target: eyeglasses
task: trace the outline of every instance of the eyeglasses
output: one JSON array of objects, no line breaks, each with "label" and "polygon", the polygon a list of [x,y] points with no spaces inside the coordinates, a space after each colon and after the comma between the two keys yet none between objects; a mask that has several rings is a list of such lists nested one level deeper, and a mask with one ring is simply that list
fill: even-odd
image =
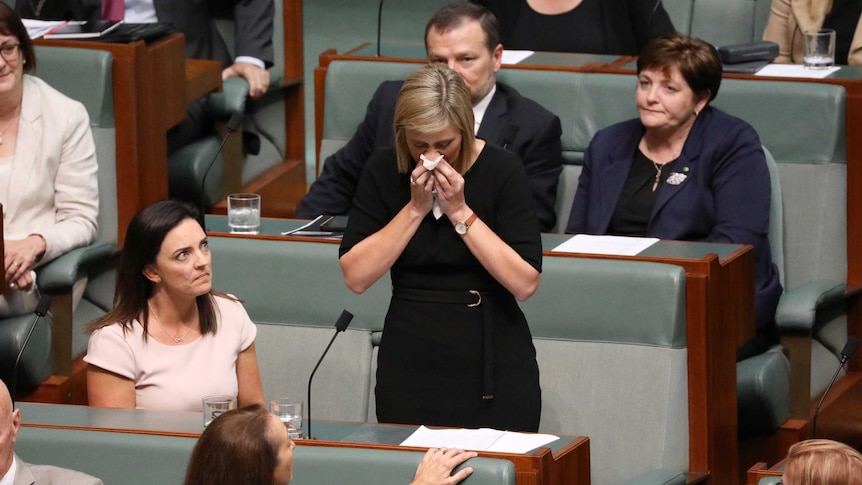
[{"label": "eyeglasses", "polygon": [[20,51],[20,44],[8,44],[0,46],[0,56],[8,63],[10,63],[18,60]]}]

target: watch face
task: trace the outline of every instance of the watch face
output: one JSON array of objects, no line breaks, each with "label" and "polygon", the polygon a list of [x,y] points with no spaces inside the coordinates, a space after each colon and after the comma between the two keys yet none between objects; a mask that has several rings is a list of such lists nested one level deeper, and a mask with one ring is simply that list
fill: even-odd
[{"label": "watch face", "polygon": [[462,235],[466,234],[468,226],[463,222],[457,222],[455,226],[455,230],[458,234]]}]

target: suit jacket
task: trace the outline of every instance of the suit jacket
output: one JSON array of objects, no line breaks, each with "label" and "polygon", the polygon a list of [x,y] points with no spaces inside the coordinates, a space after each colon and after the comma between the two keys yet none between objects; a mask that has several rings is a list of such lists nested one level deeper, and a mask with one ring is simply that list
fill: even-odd
[{"label": "suit jacket", "polygon": [[[495,93],[486,111],[477,134],[480,138],[516,153],[522,158],[536,207],[536,211],[542,230],[550,230],[556,222],[555,203],[558,179],[562,169],[561,126],[560,119],[533,101],[523,97],[514,88],[498,82]],[[393,125],[395,105],[403,81],[386,81],[379,86],[368,106],[365,117],[350,141],[336,153],[326,159],[323,170],[297,208],[295,217],[312,218],[322,214],[348,214],[363,167],[374,149],[395,146]]]},{"label": "suit jacket", "polygon": [[[809,30],[816,30],[821,28],[827,12],[823,12],[815,18],[811,18],[808,11],[808,4],[810,0],[773,0],[767,25],[763,35],[764,40],[775,42],[779,45],[779,55],[774,62],[781,63],[803,63],[803,43],[802,32]],[[848,65],[862,65],[862,17],[859,17],[848,55]]]},{"label": "suit jacket", "polygon": [[[594,21],[600,24],[605,35],[605,50],[595,54],[638,55],[641,49],[654,37],[676,31],[660,0],[599,0],[602,16]],[[526,0],[470,0],[488,8],[498,19],[503,46],[517,49],[530,49],[530,47],[512,45],[508,37],[513,30],[522,10],[529,8]],[[568,51],[581,52],[576,46],[572,46]],[[542,35],[541,31],[536,33],[537,37]]]},{"label": "suit jacket", "polygon": [[[775,309],[782,291],[777,268],[772,262],[768,236],[770,204],[770,177],[758,135],[748,123],[708,106],[700,113],[689,134],[676,167],[685,178],[678,186],[663,182],[658,189],[645,236],[663,239],[720,242],[753,245],[755,250],[756,308],[758,328],[774,324]],[[633,119],[602,130],[595,135],[588,148],[566,231],[570,233],[605,234],[630,171],[639,142],[645,130],[639,119]]]},{"label": "suit jacket", "polygon": [[76,471],[52,466],[42,465],[34,465],[21,461],[16,454],[17,470],[14,480],[13,485],[103,485],[103,482],[98,478]]},{"label": "suit jacket", "polygon": [[40,79],[29,75],[24,75],[24,90],[16,149],[4,212],[4,237],[11,240],[20,239],[35,233],[42,234],[48,246],[41,262],[47,262],[75,247],[90,243],[94,239],[97,228],[98,200],[97,163],[94,143],[87,112],[82,104],[65,96]]},{"label": "suit jacket", "polygon": [[[216,14],[223,15],[231,10],[236,24],[234,56],[249,56],[262,60],[268,68],[272,66],[274,57],[272,40],[274,9],[273,0],[225,0],[218,2],[211,0],[153,0],[154,6],[159,21],[172,23],[177,30],[185,35],[186,58],[220,60],[225,68],[234,62],[223,39],[217,30],[214,22]],[[16,11],[24,18],[65,19],[87,20],[98,19],[101,13],[101,0],[19,0],[16,4]]]},{"label": "suit jacket", "polygon": [[[224,67],[231,65],[233,60],[224,41],[216,29],[213,8],[209,0],[154,0],[154,4],[159,21],[172,23],[186,38],[186,58],[221,60]],[[231,2],[233,6],[233,16],[236,24],[234,56],[250,56],[264,61],[266,67],[272,66],[274,57],[272,37],[273,33],[273,20],[275,13],[273,0],[236,0]]]}]

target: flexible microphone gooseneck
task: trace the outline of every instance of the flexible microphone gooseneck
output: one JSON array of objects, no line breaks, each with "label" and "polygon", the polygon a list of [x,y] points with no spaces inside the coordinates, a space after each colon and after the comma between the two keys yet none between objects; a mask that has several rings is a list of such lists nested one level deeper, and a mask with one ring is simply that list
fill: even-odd
[{"label": "flexible microphone gooseneck", "polygon": [[380,47],[381,42],[382,22],[382,12],[384,0],[380,0],[378,6],[378,15],[377,38],[376,57],[381,57],[381,45]]},{"label": "flexible microphone gooseneck", "polygon": [[200,187],[201,191],[200,196],[200,218],[199,223],[206,232],[205,217],[207,205],[205,186],[206,180],[217,158],[222,151],[224,146],[231,135],[238,130],[244,117],[243,113],[234,113],[229,120],[226,126],[226,133],[212,159],[204,172]]},{"label": "flexible microphone gooseneck", "polygon": [[850,336],[847,341],[841,352],[840,361],[839,365],[816,407],[812,422],[812,433],[811,438],[816,438],[817,420],[818,414],[827,394],[836,380],[840,371],[848,360],[853,357],[858,349],[860,341],[857,337]]},{"label": "flexible microphone gooseneck", "polygon": [[39,300],[34,311],[35,315],[36,315],[30,327],[26,337],[17,356],[13,367],[12,388],[10,392],[12,401],[13,409],[15,408],[15,401],[17,397],[18,375],[18,370],[21,357],[39,320],[46,315],[51,304],[51,297],[47,295],[42,295]]},{"label": "flexible microphone gooseneck", "polygon": [[323,359],[329,350],[338,334],[346,330],[353,318],[353,314],[344,309],[335,324],[336,330],[326,348],[314,368],[311,374],[308,382],[307,397],[307,409],[308,439],[313,439],[311,432],[311,426],[312,422],[311,417],[311,387],[313,378],[317,370]]}]

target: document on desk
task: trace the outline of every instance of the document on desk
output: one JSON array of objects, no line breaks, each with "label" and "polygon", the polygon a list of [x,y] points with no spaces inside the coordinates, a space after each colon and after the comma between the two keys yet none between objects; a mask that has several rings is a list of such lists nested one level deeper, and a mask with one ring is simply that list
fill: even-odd
[{"label": "document on desk", "polygon": [[785,77],[796,78],[805,78],[822,79],[839,70],[840,66],[822,69],[809,69],[800,64],[769,64],[758,71],[755,75],[760,76]]},{"label": "document on desk", "polygon": [[434,448],[455,448],[467,450],[513,453],[525,453],[559,439],[558,436],[546,434],[522,433],[496,430],[487,428],[473,429],[431,429],[421,425],[416,431],[400,445],[405,446],[423,447]]},{"label": "document on desk", "polygon": [[596,254],[626,256],[635,256],[660,240],[656,238],[613,236],[601,236],[593,235],[579,234],[552,249],[552,251],[561,252]]}]

